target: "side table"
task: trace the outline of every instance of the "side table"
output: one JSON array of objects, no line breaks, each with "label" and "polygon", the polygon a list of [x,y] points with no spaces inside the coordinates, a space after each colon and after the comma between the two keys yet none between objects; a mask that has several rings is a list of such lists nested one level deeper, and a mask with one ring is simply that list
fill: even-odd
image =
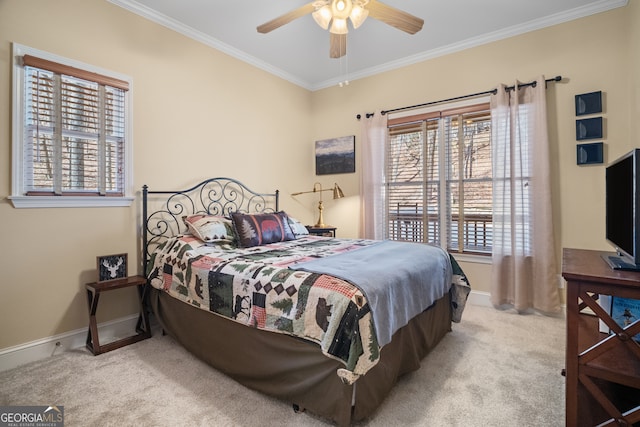
[{"label": "side table", "polygon": [[[90,320],[87,335],[86,346],[95,356],[151,337],[148,315],[144,305],[147,287],[147,281],[145,277],[141,276],[130,276],[125,278],[103,282],[98,282],[88,283],[85,285],[87,293]],[[133,286],[137,288],[140,312],[136,327],[136,334],[125,338],[101,345],[99,341],[96,315],[100,294],[104,292]]]},{"label": "side table", "polygon": [[310,234],[315,235],[329,237],[336,237],[336,227],[330,226],[321,227],[309,226],[305,226]]}]

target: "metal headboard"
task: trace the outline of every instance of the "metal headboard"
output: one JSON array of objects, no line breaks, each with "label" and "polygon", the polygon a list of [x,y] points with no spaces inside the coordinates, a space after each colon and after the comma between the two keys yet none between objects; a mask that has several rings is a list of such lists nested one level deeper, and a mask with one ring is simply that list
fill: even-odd
[{"label": "metal headboard", "polygon": [[210,214],[230,217],[231,213],[236,212],[253,213],[274,212],[279,210],[279,189],[272,193],[258,193],[251,190],[242,183],[232,178],[219,177],[208,179],[186,190],[172,191],[165,191],[149,190],[147,185],[142,186],[143,202],[143,252],[144,272],[147,273],[147,263],[153,250],[161,243],[169,238],[186,232],[187,228],[182,218],[194,214]]}]

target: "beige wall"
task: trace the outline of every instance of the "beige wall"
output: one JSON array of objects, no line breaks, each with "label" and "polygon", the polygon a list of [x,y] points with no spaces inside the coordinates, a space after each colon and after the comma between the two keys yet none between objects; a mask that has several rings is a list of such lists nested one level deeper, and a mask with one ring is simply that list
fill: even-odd
[{"label": "beige wall", "polygon": [[[550,134],[555,230],[559,264],[562,247],[576,247],[592,249],[610,249],[604,238],[604,169],[603,165],[576,167],[576,149],[574,95],[599,90],[603,91],[604,101],[606,160],[612,160],[640,144],[629,125],[637,122],[640,102],[632,89],[638,87],[640,73],[631,71],[634,64],[637,71],[640,59],[639,48],[640,5],[633,1],[626,7],[437,58],[391,72],[351,82],[350,86],[329,88],[313,95],[314,137],[323,137],[328,133],[345,134],[357,132],[360,124],[355,119],[356,114],[418,104],[488,90],[500,83],[512,84],[515,80],[530,81],[542,73],[547,79],[562,74],[563,82],[550,84],[548,91],[548,113]],[[462,263],[474,290],[489,291],[490,265]],[[355,235],[358,229],[358,215],[343,215],[335,220],[344,234],[346,230]],[[332,123],[332,128],[325,128],[325,123]]]},{"label": "beige wall", "polygon": [[[131,208],[56,209],[14,209],[6,198],[11,192],[11,79],[10,43],[15,42],[127,75],[133,78],[134,152],[134,185],[138,190],[144,183],[156,188],[181,188],[211,176],[232,176],[261,191],[282,190],[283,206],[299,216],[310,215],[306,206],[293,204],[288,194],[299,189],[298,182],[313,182],[313,171],[298,159],[311,158],[311,93],[305,90],[102,0],[0,0],[0,191],[0,233],[3,249],[0,258],[0,349],[84,327],[88,321],[84,283],[95,280],[95,256],[123,252],[129,253],[131,275],[137,272],[139,247],[137,235],[140,212],[139,198]],[[123,290],[105,294],[100,304],[99,321],[134,312],[134,294]]]},{"label": "beige wall", "polygon": [[637,127],[640,116],[640,6],[637,1],[633,1],[627,9],[630,26],[629,36],[630,42],[630,51],[629,55],[631,63],[630,70],[631,79],[630,80],[630,103],[629,114],[630,132],[633,146],[640,146],[639,141],[633,141],[633,138],[637,138],[634,131]]},{"label": "beige wall", "polygon": [[[132,76],[134,84],[134,187],[143,186],[180,188],[213,175],[234,177],[263,192],[279,188],[283,194],[282,207],[305,222],[315,221],[317,203],[312,196],[293,199],[288,195],[314,183],[313,140],[353,134],[360,136],[356,114],[436,100],[492,88],[499,82],[528,81],[540,74],[565,76],[565,82],[551,85],[548,94],[553,163],[554,201],[558,247],[567,246],[604,249],[603,166],[576,167],[573,95],[601,89],[605,94],[607,159],[612,159],[639,144],[631,132],[640,111],[640,59],[639,48],[640,6],[633,1],[626,7],[356,81],[343,88],[330,88],[312,93],[141,18],[103,0],[0,0],[0,195],[0,235],[2,239],[0,302],[0,349],[84,327],[88,319],[83,284],[95,278],[95,256],[128,251],[132,265],[138,260],[139,201],[130,208],[56,209],[14,209],[6,199],[11,189],[10,79],[11,71],[10,42],[15,42]],[[338,226],[340,237],[357,237],[359,212],[358,173],[320,178],[325,188],[338,181],[348,198],[326,202],[325,221]],[[134,312],[132,293],[117,291],[102,300],[100,321]],[[475,289],[488,290],[488,266],[469,263],[466,267]]]}]

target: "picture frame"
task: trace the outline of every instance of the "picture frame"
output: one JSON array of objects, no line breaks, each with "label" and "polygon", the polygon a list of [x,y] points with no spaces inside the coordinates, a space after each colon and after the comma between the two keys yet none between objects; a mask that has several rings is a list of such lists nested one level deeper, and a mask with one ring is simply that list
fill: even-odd
[{"label": "picture frame", "polygon": [[601,116],[592,118],[576,120],[576,139],[579,140],[596,139],[603,138],[603,121]]},{"label": "picture frame", "polygon": [[96,260],[98,275],[98,283],[113,281],[122,279],[128,277],[128,254],[123,253],[121,254],[105,255],[96,257],[97,261]]},{"label": "picture frame", "polygon": [[[629,325],[640,319],[640,300],[611,296],[611,302],[610,317],[619,325],[624,328]],[[631,338],[635,341],[640,342],[640,333]]]},{"label": "picture frame", "polygon": [[575,95],[575,112],[576,116],[588,115],[589,114],[602,113],[602,92],[600,91],[593,92]]},{"label": "picture frame", "polygon": [[351,135],[335,138],[320,140],[315,142],[315,151],[316,175],[338,174],[347,173],[355,173],[355,135]]},{"label": "picture frame", "polygon": [[604,146],[603,142],[598,142],[594,143],[578,144],[576,156],[577,156],[577,165],[581,165],[600,164],[604,163]]}]

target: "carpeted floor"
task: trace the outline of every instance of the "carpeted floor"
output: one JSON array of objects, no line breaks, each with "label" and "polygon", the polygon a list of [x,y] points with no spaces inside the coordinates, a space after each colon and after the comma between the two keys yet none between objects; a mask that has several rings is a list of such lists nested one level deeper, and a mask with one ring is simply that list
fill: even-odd
[{"label": "carpeted floor", "polygon": [[[0,373],[0,405],[64,405],[65,426],[326,426],[327,422],[307,413],[295,414],[289,404],[247,389],[194,358],[169,337],[157,334],[151,339],[95,357],[83,348]],[[462,320],[424,360],[421,369],[402,378],[372,418],[360,424],[370,426],[564,426],[564,378],[560,373],[564,365],[565,319],[498,311],[491,308],[468,305]]]}]

